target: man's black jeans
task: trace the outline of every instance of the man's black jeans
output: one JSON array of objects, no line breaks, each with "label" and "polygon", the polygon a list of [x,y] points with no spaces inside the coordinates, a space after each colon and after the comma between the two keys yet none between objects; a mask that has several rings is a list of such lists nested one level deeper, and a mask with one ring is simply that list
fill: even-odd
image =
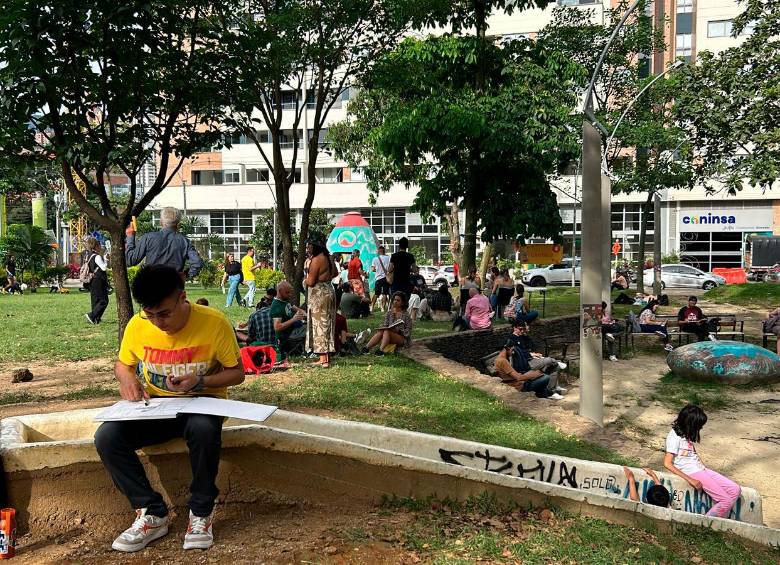
[{"label": "man's black jeans", "polygon": [[95,445],[102,461],[117,488],[127,497],[134,509],[147,508],[147,513],[162,518],[169,513],[162,496],[152,489],[136,451],[142,447],[160,444],[175,438],[184,438],[188,446],[193,477],[190,489],[189,507],[195,516],[204,517],[211,515],[218,492],[215,482],[218,470],[221,446],[222,417],[198,414],[185,414],[174,419],[104,422],[95,433]]}]

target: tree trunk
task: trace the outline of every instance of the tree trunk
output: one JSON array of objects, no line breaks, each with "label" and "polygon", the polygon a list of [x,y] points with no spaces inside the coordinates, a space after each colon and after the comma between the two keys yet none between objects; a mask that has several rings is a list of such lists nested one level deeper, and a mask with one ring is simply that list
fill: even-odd
[{"label": "tree trunk", "polygon": [[448,229],[450,241],[450,250],[453,258],[453,262],[457,264],[462,268],[462,257],[460,241],[460,210],[456,202],[453,202],[447,215],[448,223]]},{"label": "tree trunk", "polygon": [[467,196],[464,200],[465,216],[465,224],[464,243],[462,253],[462,262],[461,266],[462,276],[464,276],[472,266],[476,267],[477,214],[477,207],[475,199],[471,196]]},{"label": "tree trunk", "polygon": [[[306,240],[309,234],[310,216],[316,189],[316,179],[315,175],[318,152],[318,141],[314,141],[310,140],[307,148],[308,152],[307,175],[307,195],[303,205],[298,252],[298,259],[296,263],[295,277],[293,285],[297,295],[303,292],[303,275],[304,265],[306,258],[305,254]],[[319,128],[315,127],[313,133],[312,140],[318,140],[319,136]]]},{"label": "tree trunk", "polygon": [[134,314],[131,292],[127,274],[127,265],[124,251],[125,247],[125,233],[123,228],[118,227],[110,232],[112,247],[112,251],[110,261],[113,279],[114,296],[116,301],[118,324],[118,335],[119,343],[121,343],[126,326]]},{"label": "tree trunk", "polygon": [[482,283],[483,290],[486,289],[486,275],[488,267],[493,251],[493,247],[492,243],[490,244],[486,244],[484,248],[481,262],[479,268],[479,273],[480,279]]},{"label": "tree trunk", "polygon": [[647,219],[652,203],[654,192],[650,191],[646,200],[642,205],[642,215],[640,225],[639,241],[638,245],[636,265],[637,289],[637,293],[644,293],[644,284],[643,279],[647,223]]}]

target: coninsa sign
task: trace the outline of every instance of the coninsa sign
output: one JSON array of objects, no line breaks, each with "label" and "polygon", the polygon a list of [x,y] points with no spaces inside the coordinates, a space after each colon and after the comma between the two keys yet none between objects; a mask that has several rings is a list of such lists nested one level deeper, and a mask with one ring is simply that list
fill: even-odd
[{"label": "coninsa sign", "polygon": [[720,215],[710,212],[702,215],[683,215],[681,220],[684,225],[695,224],[736,224],[736,216],[732,215]]},{"label": "coninsa sign", "polygon": [[681,209],[679,213],[679,232],[699,232],[703,231],[710,232],[733,231],[772,231],[773,223],[773,216],[771,208],[733,209],[721,209],[723,210],[713,209],[706,210],[698,209],[689,210]]}]

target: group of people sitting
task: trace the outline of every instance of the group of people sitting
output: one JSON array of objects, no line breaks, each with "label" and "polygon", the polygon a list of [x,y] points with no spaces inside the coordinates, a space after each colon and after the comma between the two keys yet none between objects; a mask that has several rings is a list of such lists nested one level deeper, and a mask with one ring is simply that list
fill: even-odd
[{"label": "group of people sitting", "polygon": [[[538,311],[530,310],[525,294],[525,287],[521,284],[515,284],[514,293],[507,304],[501,309],[496,292],[489,298],[481,294],[481,290],[476,286],[468,286],[468,297],[462,316],[457,316],[453,322],[453,329],[461,330],[474,329],[489,329],[492,325],[492,321],[499,310],[508,322],[521,321],[529,324],[535,321],[539,315]],[[497,286],[505,283],[500,280],[496,280],[494,290],[513,287]],[[507,272],[505,276],[507,281],[512,281]]]},{"label": "group of people sitting", "polygon": [[558,371],[567,368],[566,364],[553,358],[546,356],[539,352],[529,334],[529,325],[523,320],[517,319],[512,322],[512,332],[495,359],[495,369],[502,382],[524,392],[534,392],[537,397],[553,400],[560,400],[567,390],[558,384]]}]

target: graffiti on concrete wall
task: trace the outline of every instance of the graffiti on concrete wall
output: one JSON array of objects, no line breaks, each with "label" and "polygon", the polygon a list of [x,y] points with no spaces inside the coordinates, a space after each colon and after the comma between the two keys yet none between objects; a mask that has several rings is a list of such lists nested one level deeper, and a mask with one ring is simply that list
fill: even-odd
[{"label": "graffiti on concrete wall", "polygon": [[[551,456],[544,459],[537,457],[516,455],[511,457],[503,453],[497,453],[487,448],[469,451],[438,448],[439,458],[445,463],[473,468],[475,469],[544,482],[592,492],[625,498],[629,498],[629,482],[623,475],[617,476],[608,472],[595,472],[581,471],[578,480],[578,468],[573,462]],[[714,504],[712,498],[704,492],[693,489],[675,489],[671,481],[664,479],[662,483],[671,493],[671,508],[699,514],[706,514]],[[636,483],[637,491],[643,501],[653,481],[648,478]],[[729,519],[740,520],[745,501],[740,497],[732,509]],[[755,502],[747,503],[751,514],[754,510]]]}]

